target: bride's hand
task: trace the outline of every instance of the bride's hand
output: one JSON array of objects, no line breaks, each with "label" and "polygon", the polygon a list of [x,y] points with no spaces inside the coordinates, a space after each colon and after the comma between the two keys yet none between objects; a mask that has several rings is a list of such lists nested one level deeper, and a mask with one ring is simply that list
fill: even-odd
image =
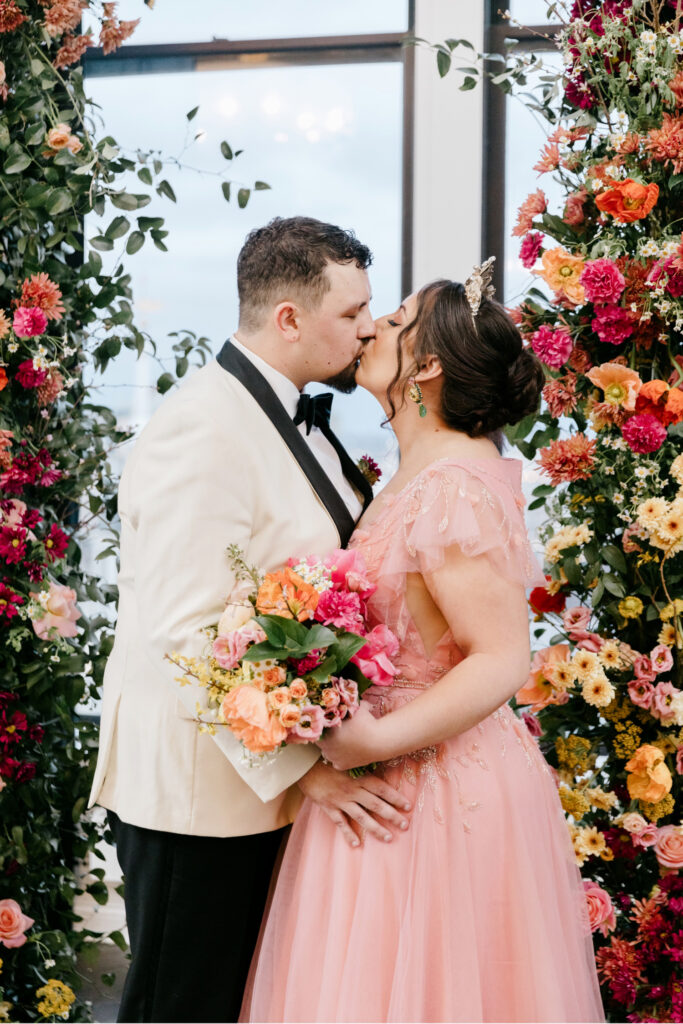
[{"label": "bride's hand", "polygon": [[361,702],[360,706],[353,718],[332,729],[327,730],[326,735],[317,742],[323,754],[324,759],[339,770],[345,770],[366,765],[382,759],[380,748],[381,721],[374,717],[366,703]]}]

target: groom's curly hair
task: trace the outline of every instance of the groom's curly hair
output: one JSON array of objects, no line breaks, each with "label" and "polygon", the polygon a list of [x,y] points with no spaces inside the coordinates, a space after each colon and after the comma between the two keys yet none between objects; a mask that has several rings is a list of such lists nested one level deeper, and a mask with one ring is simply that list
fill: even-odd
[{"label": "groom's curly hair", "polygon": [[309,217],[298,216],[289,218],[275,218],[266,225],[249,233],[239,255],[237,265],[237,279],[239,299],[239,328],[252,332],[261,326],[265,312],[281,301],[294,299],[308,309],[316,309],[331,286],[325,270],[328,263],[354,263],[361,269],[365,269],[372,263],[372,255],[368,247],[359,241],[353,232]]}]

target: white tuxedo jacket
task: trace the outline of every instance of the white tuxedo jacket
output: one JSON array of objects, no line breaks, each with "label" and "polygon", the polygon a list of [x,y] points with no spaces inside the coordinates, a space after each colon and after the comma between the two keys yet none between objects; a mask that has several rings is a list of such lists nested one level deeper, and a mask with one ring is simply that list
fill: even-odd
[{"label": "white tuxedo jacket", "polygon": [[246,562],[268,571],[281,567],[292,554],[325,553],[340,545],[339,531],[280,434],[244,385],[213,360],[168,397],[142,432],[125,467],[120,481],[121,557],[119,579],[119,607],[114,646],[105,671],[99,754],[90,801],[115,811],[123,821],[146,828],[193,835],[230,836],[273,830],[292,821],[301,799],[295,783],[315,762],[320,752],[315,746],[294,746],[282,750],[270,766],[248,767],[242,757],[242,747],[227,728],[218,728],[215,738],[198,731],[195,702],[206,700],[203,689],[178,684],[179,669],[163,659],[167,651],[198,656],[207,643],[200,629],[218,619],[235,583],[225,548],[232,543],[241,546]]}]

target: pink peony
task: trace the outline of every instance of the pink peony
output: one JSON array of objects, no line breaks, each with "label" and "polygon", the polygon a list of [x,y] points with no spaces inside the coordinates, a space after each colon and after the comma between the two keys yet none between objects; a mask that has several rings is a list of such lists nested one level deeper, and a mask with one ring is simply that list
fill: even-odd
[{"label": "pink peony", "polygon": [[226,634],[217,636],[213,644],[213,654],[220,667],[227,670],[231,670],[237,665],[251,645],[261,643],[266,640],[266,634],[258,624],[249,621],[242,627]]},{"label": "pink peony", "polygon": [[628,691],[631,701],[637,706],[645,710],[649,710],[652,704],[654,697],[654,687],[651,682],[644,679],[634,679],[628,685]]},{"label": "pink peony", "polygon": [[580,282],[584,287],[586,300],[595,303],[603,303],[616,302],[620,297],[625,287],[625,278],[614,262],[606,258],[587,261],[580,277]]},{"label": "pink peony", "polygon": [[362,634],[364,630],[364,625],[359,594],[345,591],[328,590],[321,593],[315,612],[315,619],[323,624]]},{"label": "pink peony", "polygon": [[667,436],[667,431],[655,416],[649,413],[641,413],[630,417],[622,427],[622,435],[631,449],[634,453],[644,454],[659,450]]},{"label": "pink peony", "polygon": [[48,376],[48,370],[44,369],[35,369],[32,360],[26,360],[20,364],[15,375],[17,382],[27,389],[39,388],[44,384]]},{"label": "pink peony", "polygon": [[316,705],[308,704],[301,708],[301,716],[298,723],[287,733],[287,743],[302,743],[313,742],[319,739],[326,724],[322,708]]},{"label": "pink peony", "polygon": [[520,260],[525,268],[530,269],[534,266],[538,258],[544,237],[542,233],[537,231],[531,231],[524,236],[522,241],[519,253]]},{"label": "pink peony", "polygon": [[671,871],[677,871],[683,868],[683,827],[674,825],[667,825],[659,828],[654,850],[657,860],[661,867]]},{"label": "pink peony", "polygon": [[560,369],[571,355],[573,344],[571,336],[563,329],[552,329],[543,324],[530,338],[531,347],[538,357],[547,365],[554,369]]},{"label": "pink peony", "polygon": [[45,613],[40,617],[32,617],[32,623],[35,632],[40,639],[46,640],[50,639],[50,632],[54,629],[60,637],[73,637],[77,635],[79,629],[75,624],[82,614],[76,609],[76,594],[74,590],[63,585],[50,582],[46,599],[44,593],[31,593],[30,596],[38,603],[43,596],[44,606],[41,601],[38,608]]},{"label": "pink peony", "polygon": [[47,317],[41,308],[37,306],[31,307],[20,306],[14,313],[13,324],[13,328],[16,335],[21,338],[26,338],[43,334],[47,326]]},{"label": "pink peony", "polygon": [[652,650],[650,658],[653,670],[657,674],[668,671],[673,667],[673,658],[671,650],[665,645],[661,644]]},{"label": "pink peony", "polygon": [[534,714],[525,711],[521,713],[520,717],[525,724],[531,735],[537,738],[544,735],[544,731],[538,718]]},{"label": "pink peony", "polygon": [[14,899],[0,899],[0,942],[8,948],[17,948],[23,946],[27,940],[24,932],[34,924],[34,920],[23,914],[19,905]]},{"label": "pink peony", "polygon": [[358,593],[363,601],[367,600],[376,590],[376,585],[372,583],[367,576],[367,570],[363,557],[357,549],[340,549],[330,553],[325,560],[324,565],[331,570],[333,586],[337,589],[343,589]]},{"label": "pink peony", "polygon": [[594,332],[603,343],[619,345],[633,334],[633,322],[629,311],[619,306],[610,303],[595,309],[595,316],[591,325]]},{"label": "pink peony", "polygon": [[608,893],[594,882],[589,880],[583,880],[584,891],[587,904],[591,932],[600,931],[604,937],[616,928],[616,913],[611,899]]},{"label": "pink peony", "polygon": [[395,635],[384,625],[377,625],[366,637],[366,644],[351,660],[359,667],[361,671],[374,685],[385,686],[391,685],[397,672],[390,659],[398,653],[399,646]]}]

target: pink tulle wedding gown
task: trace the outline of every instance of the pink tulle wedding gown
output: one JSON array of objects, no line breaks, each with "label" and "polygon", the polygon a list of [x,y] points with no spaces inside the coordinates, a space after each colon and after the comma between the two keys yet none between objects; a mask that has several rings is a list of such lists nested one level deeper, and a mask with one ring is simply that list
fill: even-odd
[{"label": "pink tulle wedding gown", "polygon": [[[335,825],[318,807],[306,800],[293,827],[255,961],[241,1019],[254,1021],[349,1022],[505,1021],[536,1022],[600,1021],[603,1017],[582,887],[553,779],[534,738],[506,704],[475,727],[443,743],[383,765],[385,778],[402,789],[414,805],[410,828],[386,844],[368,837],[359,848],[350,848]],[[462,658],[448,632],[428,657],[406,607],[406,576],[437,567],[447,546],[457,543],[466,554],[488,554],[500,574],[529,584],[539,576],[522,517],[521,463],[511,459],[466,461],[446,458],[425,469],[400,493],[379,499],[380,510],[367,529],[357,529],[351,544],[361,550],[377,590],[370,601],[371,624],[385,623],[400,637],[399,678],[391,688],[374,687],[365,694],[377,716],[411,700]]]}]

